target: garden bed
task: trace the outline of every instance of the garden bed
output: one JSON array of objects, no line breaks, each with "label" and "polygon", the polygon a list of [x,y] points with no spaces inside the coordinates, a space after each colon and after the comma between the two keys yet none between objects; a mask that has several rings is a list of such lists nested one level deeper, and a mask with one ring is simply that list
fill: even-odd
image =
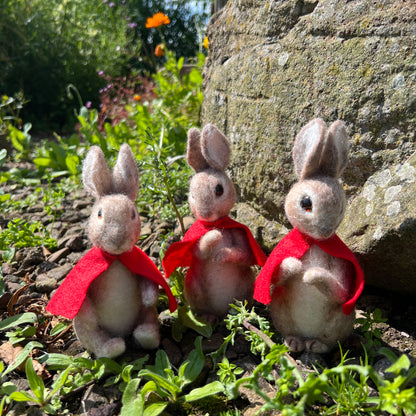
[{"label": "garden bed", "polygon": [[[59,195],[49,193],[58,190],[55,183],[34,186],[6,185],[3,193],[13,193],[16,208],[0,215],[0,224],[3,231],[7,229],[12,233],[21,233],[20,240],[33,239],[39,234],[43,238],[33,247],[16,248],[12,262],[2,264],[4,292],[0,299],[0,316],[2,321],[11,317],[29,313],[35,314],[37,320],[31,325],[24,323],[1,333],[0,357],[6,368],[14,363],[18,354],[30,343],[37,343],[30,352],[37,373],[49,389],[63,369],[57,369],[44,358],[49,355],[61,354],[71,357],[88,357],[76,338],[69,322],[46,312],[45,307],[51,295],[73,266],[90,246],[86,232],[92,200],[82,189],[82,185],[68,182],[59,186]],[[261,305],[255,304],[256,314],[251,314],[244,309],[236,312],[228,322],[235,321],[239,315],[246,314],[246,318],[228,327],[223,323],[214,328],[211,337],[202,337],[192,329],[185,328],[180,341],[171,334],[175,318],[166,313],[163,298],[160,303],[161,339],[160,351],[164,351],[174,374],[189,358],[189,353],[202,360],[198,374],[175,395],[161,398],[157,391],[148,390],[144,406],[165,404],[162,414],[227,415],[251,415],[260,410],[267,400],[259,394],[258,387],[268,397],[276,397],[283,365],[288,362],[286,354],[276,356],[276,364],[270,368],[270,377],[264,377],[265,371],[255,380],[252,374],[267,361],[268,346],[247,322],[269,334],[268,330],[260,327],[268,321],[268,310]],[[290,361],[304,377],[315,372],[314,368],[335,368],[342,362],[347,351],[352,364],[364,364],[366,359],[362,345],[366,343],[368,358],[374,369],[386,380],[395,376],[384,372],[391,364],[391,354],[408,356],[414,366],[416,358],[416,309],[413,301],[391,293],[381,292],[373,288],[366,288],[357,305],[357,315],[362,318],[353,335],[342,346],[342,352],[338,349],[321,356],[309,353],[293,356],[294,361]],[[115,369],[93,360],[85,361],[84,374],[90,374],[89,379],[72,381],[79,384],[74,388],[67,386],[57,393],[56,413],[106,415],[127,414],[126,385],[140,370],[137,360],[148,356],[143,369],[161,359],[161,355],[138,350],[129,340],[127,352],[115,361],[119,367]],[[166,245],[181,237],[175,231],[176,223],[142,216],[142,237],[138,244],[160,266],[161,241],[166,241]],[[18,391],[31,392],[23,363],[4,377],[2,383],[13,383]],[[38,407],[27,401],[6,404],[6,414],[42,414]],[[305,407],[305,414],[323,414],[335,401],[323,395],[323,404],[317,399]],[[195,400],[188,394],[206,385],[216,386],[220,392]],[[241,377],[248,380],[246,385],[238,386],[238,394],[225,394],[235,381]],[[371,380],[361,381],[370,395],[377,396],[377,388]],[[288,393],[286,398],[288,409],[296,404],[296,397]],[[224,339],[235,333],[235,340],[224,347]],[[39,224],[36,229],[25,228],[22,222]],[[55,334],[53,328],[62,323],[65,329]],[[271,339],[277,344],[281,341],[276,333]],[[387,347],[389,353],[380,354],[380,347]],[[49,248],[41,243],[50,240]],[[380,409],[372,414],[384,414]],[[218,388],[220,380],[223,388]]]}]

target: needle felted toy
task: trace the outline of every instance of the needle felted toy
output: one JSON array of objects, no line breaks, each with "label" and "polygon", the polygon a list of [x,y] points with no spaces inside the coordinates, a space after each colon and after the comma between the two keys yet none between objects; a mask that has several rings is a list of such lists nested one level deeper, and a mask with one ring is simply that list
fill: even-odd
[{"label": "needle felted toy", "polygon": [[295,172],[299,180],[288,193],[285,203],[285,212],[294,229],[275,247],[255,282],[254,298],[260,302],[270,305],[270,312],[275,328],[285,337],[285,342],[292,352],[306,350],[318,353],[324,353],[351,334],[355,317],[354,309],[356,301],[362,291],[364,283],[364,275],[354,255],[334,232],[343,218],[346,203],[343,189],[339,179],[347,163],[348,153],[348,140],[344,124],[340,121],[336,121],[327,129],[325,123],[320,119],[314,119],[301,130],[296,139],[293,151]]},{"label": "needle felted toy", "polygon": [[228,215],[236,200],[235,189],[225,170],[229,163],[231,150],[228,140],[214,125],[209,124],[204,127],[202,132],[194,128],[188,132],[187,155],[188,164],[197,172],[190,181],[189,198],[190,208],[197,220],[187,232],[181,242],[173,243],[168,249],[162,262],[167,277],[178,267],[189,267],[185,279],[185,298],[194,312],[212,323],[227,313],[230,304],[237,300],[252,302],[254,275],[251,265],[264,265],[266,257],[252,235],[248,227],[231,219]]},{"label": "needle felted toy", "polygon": [[129,146],[125,143],[120,149],[115,167],[111,173],[100,148],[96,146],[92,147],[86,157],[83,167],[83,181],[85,189],[96,198],[89,222],[89,237],[94,246],[77,264],[67,276],[47,306],[48,311],[74,320],[74,328],[78,338],[85,348],[99,357],[116,357],[125,351],[125,337],[132,334],[136,342],[144,349],[152,349],[158,347],[160,339],[156,305],[158,298],[158,285],[162,286],[168,295],[170,310],[176,310],[176,302],[166,281],[150,258],[135,245],[140,235],[141,224],[139,215],[134,203],[138,191],[139,177],[135,159]]}]

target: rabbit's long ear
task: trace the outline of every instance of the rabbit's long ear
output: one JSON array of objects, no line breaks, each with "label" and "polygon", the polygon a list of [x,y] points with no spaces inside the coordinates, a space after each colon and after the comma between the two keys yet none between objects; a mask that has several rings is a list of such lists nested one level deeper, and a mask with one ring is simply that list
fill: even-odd
[{"label": "rabbit's long ear", "polygon": [[209,166],[202,153],[201,146],[201,134],[199,130],[195,128],[191,128],[188,132],[187,149],[187,162],[197,173],[210,167]]},{"label": "rabbit's long ear", "polygon": [[135,158],[131,149],[128,144],[123,144],[120,148],[117,160],[113,170],[113,186],[115,192],[123,194],[127,196],[133,201],[136,199],[139,185],[139,175]]},{"label": "rabbit's long ear", "polygon": [[201,145],[202,153],[205,159],[209,165],[213,168],[221,171],[225,170],[228,165],[230,161],[230,157],[231,153],[230,145],[227,139],[220,131],[217,127],[211,124],[208,124],[203,128],[201,138]]},{"label": "rabbit's long ear", "polygon": [[304,179],[319,172],[319,169],[322,152],[325,142],[326,125],[320,118],[316,118],[308,123],[298,134],[296,137],[295,143],[293,147],[293,161],[295,165],[295,170],[296,176],[300,179]]},{"label": "rabbit's long ear", "polygon": [[82,177],[84,186],[87,191],[96,198],[112,193],[112,181],[111,174],[102,151],[98,146],[92,146],[85,159],[83,164]]},{"label": "rabbit's long ear", "polygon": [[348,151],[349,145],[348,138],[345,126],[341,120],[337,120],[329,127],[326,140],[321,159],[321,167],[322,173],[335,177],[340,177],[348,161]]}]

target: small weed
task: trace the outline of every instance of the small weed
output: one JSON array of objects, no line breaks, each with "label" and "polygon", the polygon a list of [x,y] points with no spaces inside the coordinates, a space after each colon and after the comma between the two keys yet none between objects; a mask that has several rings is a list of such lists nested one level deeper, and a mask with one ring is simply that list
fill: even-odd
[{"label": "small weed", "polygon": [[[9,395],[9,400],[20,402],[33,402],[40,406],[45,413],[50,414],[55,414],[62,409],[62,403],[60,399],[60,391],[67,379],[70,369],[68,368],[58,376],[56,380],[52,383],[51,388],[46,388],[42,379],[34,370],[32,358],[30,356],[26,361],[25,367],[26,375],[32,393],[25,391],[15,391]],[[59,413],[62,414],[68,413],[67,410]]]},{"label": "small weed", "polygon": [[0,233],[0,250],[2,250],[2,256],[3,260],[9,263],[13,260],[16,248],[44,246],[48,248],[52,248],[56,247],[56,240],[50,237],[49,231],[44,227],[40,221],[30,221],[28,222],[20,218],[16,218],[8,222],[7,228]]},{"label": "small weed", "polygon": [[[223,384],[218,381],[214,381],[202,387],[192,389],[190,392],[185,394],[184,389],[197,379],[204,367],[205,361],[205,357],[202,351],[201,337],[198,337],[195,342],[195,348],[175,373],[164,350],[158,350],[156,354],[155,366],[148,366],[139,372],[137,378],[131,379],[124,390],[122,415],[132,414],[133,409],[140,414],[144,411],[149,414],[158,415],[163,412],[170,403],[198,401],[207,397],[223,392],[224,388]],[[151,403],[146,403],[146,398],[151,396],[152,398]],[[141,379],[148,380],[145,384],[141,386]]]},{"label": "small weed", "polygon": [[384,323],[388,320],[383,317],[380,309],[376,308],[372,313],[363,312],[363,318],[357,318],[356,322],[361,325],[359,329],[366,341],[365,344],[366,350],[370,352],[370,356],[373,357],[377,352],[377,348],[381,347],[381,340],[382,334],[380,330],[379,325]]}]

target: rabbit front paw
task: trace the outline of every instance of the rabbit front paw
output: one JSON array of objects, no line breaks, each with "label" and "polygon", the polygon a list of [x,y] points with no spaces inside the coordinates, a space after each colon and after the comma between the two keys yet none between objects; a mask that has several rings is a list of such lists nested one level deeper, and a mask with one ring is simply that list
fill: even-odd
[{"label": "rabbit front paw", "polygon": [[279,272],[279,280],[281,283],[291,276],[293,276],[298,275],[302,273],[303,267],[302,263],[300,260],[293,257],[288,257],[283,260],[280,267]]},{"label": "rabbit front paw", "polygon": [[218,230],[212,230],[208,232],[200,239],[198,247],[199,249],[199,254],[201,258],[207,258],[211,256],[212,252],[218,245],[221,242],[222,238],[222,233]]},{"label": "rabbit front paw", "polygon": [[240,249],[236,248],[222,248],[216,255],[214,260],[219,263],[228,263],[241,264],[250,263],[250,256],[244,251]]},{"label": "rabbit front paw", "polygon": [[315,267],[307,270],[303,277],[303,281],[308,284],[313,285],[320,291],[325,295],[340,303],[344,303],[348,296],[348,291],[343,286],[330,271],[319,267]]}]

